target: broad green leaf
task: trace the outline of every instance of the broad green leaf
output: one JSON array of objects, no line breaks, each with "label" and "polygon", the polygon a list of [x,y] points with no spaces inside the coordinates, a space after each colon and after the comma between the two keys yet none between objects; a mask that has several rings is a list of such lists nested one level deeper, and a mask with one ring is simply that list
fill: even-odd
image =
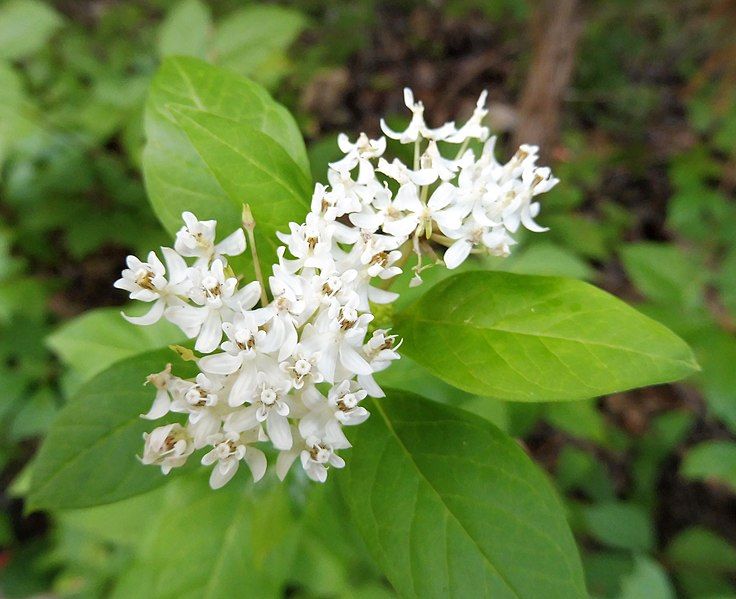
[{"label": "broad green leaf", "polygon": [[506,258],[498,258],[493,260],[495,270],[524,274],[528,274],[552,276],[562,276],[587,280],[592,279],[595,272],[587,263],[572,252],[555,244],[547,242],[538,242],[532,244],[524,251]]},{"label": "broad green leaf", "polygon": [[[155,393],[150,386],[143,385],[146,376],[172,362],[172,352],[168,349],[139,355],[119,362],[90,380],[61,411],[54,422],[35,459],[28,504],[30,509],[54,509],[77,508],[110,503],[148,491],[167,481],[158,468],[142,466],[136,456],[142,450],[142,434],[154,427],[153,423],[140,418],[150,407]],[[182,376],[194,375],[192,363],[176,362],[173,371]]]},{"label": "broad green leaf", "polygon": [[550,228],[548,235],[556,242],[570,248],[580,255],[590,258],[603,261],[609,256],[609,242],[606,237],[606,233],[600,223],[584,216],[566,213],[546,216],[542,218],[544,225]]},{"label": "broad green leaf", "polygon": [[234,596],[268,599],[279,596],[290,564],[294,545],[292,539],[297,528],[291,515],[285,487],[279,484],[271,485],[266,480],[255,487],[243,471],[224,488],[215,492],[208,488],[205,476],[183,477],[167,487],[167,496],[156,522],[151,525],[132,566],[121,578],[112,596],[122,599],[132,597],[150,597],[154,599],[228,599]]},{"label": "broad green leaf", "polygon": [[278,6],[250,6],[231,13],[219,23],[213,41],[212,50],[213,56],[217,63],[245,75],[250,76],[267,86],[276,83],[279,77],[285,73],[284,67],[289,65],[284,53],[305,27],[305,19],[298,11]]},{"label": "broad green leaf", "polygon": [[736,369],[732,367],[736,360],[736,337],[714,326],[709,326],[689,338],[703,367],[696,380],[701,386],[710,412],[725,423],[732,432],[736,433]]},{"label": "broad green leaf", "polygon": [[403,352],[443,380],[469,392],[513,401],[550,401],[583,399],[636,387],[677,380],[698,369],[689,347],[681,339],[662,325],[646,317],[611,295],[580,281],[494,272],[471,272],[454,276],[441,282],[395,318],[396,328],[404,338]]},{"label": "broad green leaf", "polygon": [[[65,364],[77,372],[82,382],[86,381],[115,363],[125,358],[180,342],[186,337],[177,327],[163,320],[151,326],[135,326],[123,319],[118,308],[100,308],[86,313],[66,323],[46,339],[47,343]],[[174,359],[174,354],[170,353],[170,359]]]},{"label": "broad green leaf", "polygon": [[415,393],[432,400],[457,406],[476,397],[448,384],[432,375],[410,358],[402,356],[400,360],[394,363],[387,369],[376,374],[375,378],[381,387],[390,387],[404,391]]},{"label": "broad green leaf", "polygon": [[717,574],[706,572],[690,570],[679,570],[675,575],[682,597],[698,599],[736,599],[733,585],[728,575]]},{"label": "broad green leaf", "polygon": [[647,551],[653,547],[654,541],[652,523],[647,512],[635,504],[619,502],[606,502],[590,505],[582,509],[582,518],[588,533],[597,540],[609,546],[624,549]]},{"label": "broad green leaf", "polygon": [[256,223],[255,232],[259,255],[266,273],[270,273],[270,265],[276,261],[276,248],[281,244],[275,231],[286,230],[289,222],[302,222],[309,209],[309,180],[289,156],[286,151],[267,135],[250,126],[205,112],[172,107],[171,110],[197,151],[208,166],[236,209],[241,212],[243,204],[249,203]]},{"label": "broad green leaf", "polygon": [[684,476],[691,479],[714,480],[729,486],[736,492],[736,443],[725,441],[706,441],[689,449],[681,466],[681,471]]},{"label": "broad green leaf", "polygon": [[678,568],[690,569],[709,572],[736,572],[736,548],[714,533],[707,529],[698,527],[693,527],[680,532],[671,542],[666,551],[668,559]]},{"label": "broad green leaf", "polygon": [[660,414],[653,418],[646,433],[636,440],[636,446],[634,452],[634,460],[631,466],[632,490],[629,498],[654,510],[660,500],[658,490],[660,474],[662,463],[686,438],[691,429],[696,418],[692,412],[683,410],[674,410]]},{"label": "broad green leaf", "polygon": [[58,398],[52,389],[48,387],[42,387],[37,391],[24,398],[17,404],[14,416],[6,437],[8,441],[17,441],[28,438],[39,437],[48,430],[59,408]]},{"label": "broad green leaf", "polygon": [[[368,581],[383,582],[383,577],[370,557],[358,533],[350,520],[348,508],[337,484],[312,486],[300,523],[298,555],[290,569],[290,583],[304,588],[308,596],[358,597],[362,589],[355,585],[365,585]],[[385,592],[390,591],[384,586]]]},{"label": "broad green leaf", "polygon": [[606,551],[599,552],[587,552],[583,554],[583,562],[587,586],[592,598],[617,597],[620,593],[622,580],[633,571],[634,567],[633,559],[630,552]]},{"label": "broad green leaf", "polygon": [[18,59],[28,56],[41,48],[62,24],[62,19],[48,4],[37,0],[12,0],[0,8],[0,59]]},{"label": "broad green leaf", "polygon": [[[145,128],[147,141],[143,156],[143,166],[147,190],[155,212],[169,232],[173,233],[181,227],[181,211],[190,210],[202,218],[217,219],[220,234],[225,236],[241,225],[241,204],[247,199],[253,206],[260,198],[231,198],[221,186],[212,171],[194,148],[169,108],[175,105],[205,111],[250,127],[268,136],[289,155],[302,171],[304,180],[308,180],[309,166],[302,138],[294,120],[285,108],[273,101],[264,89],[255,83],[230,71],[210,65],[194,58],[178,57],[166,59],[153,81],[146,108]],[[251,152],[258,152],[261,148],[252,148]]]},{"label": "broad green leaf", "polygon": [[606,426],[605,419],[593,400],[577,402],[551,403],[545,405],[545,418],[550,424],[575,437],[602,444],[606,441]]},{"label": "broad green leaf", "polygon": [[160,56],[164,57],[178,55],[205,58],[211,26],[211,19],[208,7],[199,0],[183,0],[171,8],[162,24],[159,32],[158,49]]},{"label": "broad green leaf", "polygon": [[167,498],[171,495],[171,483],[152,491],[109,504],[80,509],[65,510],[55,515],[59,525],[69,529],[84,533],[96,539],[130,547],[140,546],[150,528],[166,507]]},{"label": "broad green leaf", "polygon": [[644,556],[636,556],[633,571],[622,580],[622,588],[618,599],[675,599],[676,595],[664,569],[656,561]]},{"label": "broad green leaf", "polygon": [[40,130],[34,108],[27,96],[21,79],[17,72],[9,65],[0,62],[0,166],[4,162],[11,150],[23,139]]},{"label": "broad green leaf", "polygon": [[597,501],[607,501],[613,499],[615,495],[615,487],[605,466],[590,453],[578,449],[571,445],[565,445],[559,455],[555,473],[558,489],[566,494],[571,491],[582,491],[591,499]]},{"label": "broad green leaf", "polygon": [[621,253],[627,273],[639,290],[650,299],[670,305],[674,304],[680,306],[691,307],[699,305],[702,300],[705,270],[699,263],[696,256],[687,255],[674,245],[658,243],[638,243],[625,246]]},{"label": "broad green leaf", "polygon": [[355,524],[380,567],[401,597],[524,597],[569,598],[585,596],[580,561],[560,503],[545,476],[514,441],[490,423],[472,414],[396,390],[388,390],[386,399],[367,405],[372,414],[366,423],[349,432],[354,446],[346,472],[337,473]]}]

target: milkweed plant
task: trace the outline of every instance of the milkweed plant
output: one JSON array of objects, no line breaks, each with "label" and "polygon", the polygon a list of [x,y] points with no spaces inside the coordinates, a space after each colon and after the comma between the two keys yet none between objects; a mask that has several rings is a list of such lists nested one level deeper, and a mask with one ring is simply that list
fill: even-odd
[{"label": "milkweed plant", "polygon": [[[579,557],[562,507],[546,477],[514,440],[484,418],[437,399],[451,387],[488,404],[500,400],[522,402],[572,401],[681,378],[698,369],[689,347],[674,333],[603,291],[575,279],[506,273],[488,256],[509,257],[523,231],[542,234],[547,229],[537,222],[545,193],[559,183],[548,167],[538,165],[538,147],[525,144],[502,160],[487,124],[486,92],[461,124],[428,125],[422,102],[405,88],[408,124],[397,129],[382,120],[374,135],[358,132],[337,136],[341,157],[328,165],[326,180],[313,184],[303,141],[291,115],[254,82],[193,58],[169,58],[153,81],[146,111],[146,145],[141,162],[152,207],[175,240],[142,259],[131,255],[116,285],[145,310],[122,313],[132,326],[156,327],[167,321],[181,330],[182,343],[115,364],[82,387],[56,421],[37,458],[29,493],[31,505],[79,507],[116,501],[154,488],[167,478],[143,466],[157,466],[165,474],[206,466],[211,489],[233,486],[244,463],[254,480],[338,484],[356,529],[379,567],[400,596],[585,597]],[[410,379],[411,372],[442,389],[429,400]],[[384,384],[406,375],[401,390]]]},{"label": "milkweed plant", "polygon": [[[164,473],[185,464],[192,452],[207,448],[200,462],[213,468],[209,484],[216,489],[228,482],[244,460],[257,482],[266,472],[266,457],[257,444],[268,441],[279,453],[275,468],[282,480],[296,458],[310,479],[325,483],[329,467],[342,468],[345,461],[336,452],[351,446],[342,428],[362,424],[370,415],[361,402],[368,396],[385,397],[373,376],[400,358],[398,336],[381,327],[370,330],[374,317],[371,304],[389,304],[399,296],[388,288],[412,252],[418,257],[410,285],[422,284],[421,272],[439,260],[450,270],[459,267],[473,251],[508,256],[519,226],[538,232],[546,230],[533,220],[541,207],[535,198],[557,184],[549,168],[536,166],[538,147],[523,145],[505,165],[494,159],[495,140],[482,122],[487,113],[484,91],[471,118],[459,128],[451,121],[435,129],[426,126],[423,103],[415,101],[411,89],[404,89],[404,100],[412,115],[408,128],[398,133],[380,121],[385,136],[413,146],[413,164],[385,158],[387,137],[372,139],[362,132],[354,143],[343,133],[337,139],[344,157],[328,166],[327,186],[317,182],[304,223],[289,223],[289,232],[277,232],[281,245],[268,280],[247,281],[229,266],[226,258],[246,251],[246,236],[256,224],[246,205],[242,227],[217,243],[215,220],[202,221],[186,210],[173,248],[161,247],[163,261],[152,251],[145,262],[131,255],[116,286],[129,292],[131,299],[153,304],[145,316],[125,318],[142,327],[165,317],[195,341],[200,373],[190,381],[171,375],[170,365],[147,379],[157,390],[152,408],[143,418],[156,420],[171,412],[186,414],[186,422],[163,425],[146,434],[142,462],[161,466]],[[467,146],[472,139],[485,143],[478,155]],[[438,142],[445,142],[455,153],[443,157]],[[253,236],[249,234],[254,260],[257,255]],[[434,247],[446,249],[440,260]]]}]

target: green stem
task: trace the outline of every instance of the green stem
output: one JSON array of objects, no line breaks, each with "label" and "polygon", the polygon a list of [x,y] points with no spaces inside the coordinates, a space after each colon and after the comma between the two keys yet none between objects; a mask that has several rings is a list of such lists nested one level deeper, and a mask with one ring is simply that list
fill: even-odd
[{"label": "green stem", "polygon": [[256,278],[260,284],[261,307],[265,307],[269,302],[266,290],[265,282],[259,261],[254,233],[255,223],[249,205],[245,204],[243,208],[243,215],[242,219],[244,228],[246,232],[254,265],[254,270]]}]

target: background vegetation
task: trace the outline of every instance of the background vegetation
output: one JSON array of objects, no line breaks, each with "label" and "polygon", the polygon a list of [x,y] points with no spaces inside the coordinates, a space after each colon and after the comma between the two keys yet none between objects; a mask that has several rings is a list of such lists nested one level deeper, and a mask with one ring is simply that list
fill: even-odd
[{"label": "background vegetation", "polygon": [[[411,85],[438,122],[469,111],[482,88],[490,90],[492,127],[501,134],[505,154],[514,141],[543,141],[546,158],[562,181],[545,202],[540,220],[552,230],[524,241],[512,258],[494,263],[493,268],[536,274],[561,274],[595,282],[672,328],[694,347],[703,371],[689,381],[581,402],[537,405],[484,401],[452,390],[404,359],[384,381],[476,412],[519,439],[534,458],[548,470],[564,500],[583,555],[589,590],[595,597],[736,597],[736,69],[736,5],[731,1],[518,2],[469,0],[329,3],[305,0],[276,4],[155,0],[144,2],[11,0],[0,5],[0,460],[3,491],[0,518],[0,595],[20,597],[49,592],[62,597],[145,596],[140,567],[159,550],[144,539],[161,503],[181,508],[181,518],[218,519],[187,510],[185,483],[107,507],[49,513],[24,513],[23,499],[35,450],[55,412],[79,385],[110,364],[145,347],[157,348],[171,336],[160,328],[150,334],[128,326],[117,315],[124,296],[111,288],[126,255],[167,240],[148,206],[140,172],[144,102],[148,85],[163,56],[191,54],[257,79],[296,114],[309,145],[313,173],[318,180],[334,153],[337,131],[376,133],[379,116],[401,113],[401,87]],[[305,515],[288,575],[290,597],[389,597],[392,592],[340,518],[344,510],[328,484],[320,513]],[[165,522],[171,545],[191,548],[178,567],[196,565],[197,542],[177,538],[177,521]],[[273,506],[257,526],[280,522],[284,506]],[[234,510],[238,495],[222,495],[221,513]]]}]

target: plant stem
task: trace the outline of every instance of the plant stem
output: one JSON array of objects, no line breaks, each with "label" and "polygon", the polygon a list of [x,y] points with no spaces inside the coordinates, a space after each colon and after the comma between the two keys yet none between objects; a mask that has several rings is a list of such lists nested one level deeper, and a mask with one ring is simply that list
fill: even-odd
[{"label": "plant stem", "polygon": [[468,137],[462,144],[455,158],[455,160],[459,160],[462,156],[466,150],[469,144],[469,138]]},{"label": "plant stem", "polygon": [[260,284],[261,307],[265,307],[269,302],[266,290],[265,282],[259,261],[254,233],[255,223],[249,205],[245,204],[243,208],[242,217],[242,223],[247,235],[253,261],[255,274],[256,278]]}]

